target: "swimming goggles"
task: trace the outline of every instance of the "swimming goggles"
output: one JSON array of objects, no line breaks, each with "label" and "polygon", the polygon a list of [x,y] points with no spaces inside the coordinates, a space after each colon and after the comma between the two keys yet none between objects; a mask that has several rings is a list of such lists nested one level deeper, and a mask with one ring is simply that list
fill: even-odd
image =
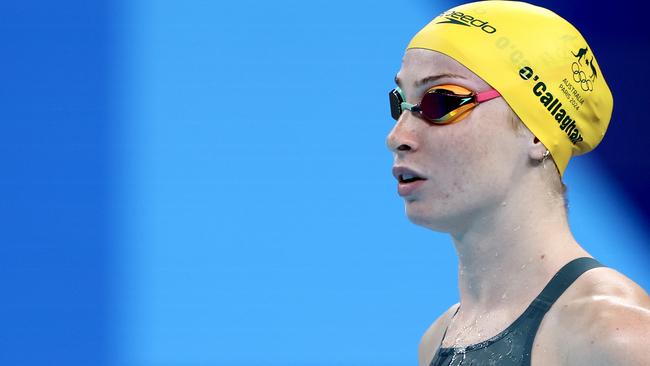
[{"label": "swimming goggles", "polygon": [[394,89],[389,93],[391,114],[394,119],[398,120],[404,110],[409,110],[418,114],[426,120],[432,123],[441,125],[451,123],[457,120],[457,118],[474,107],[483,102],[499,97],[500,93],[493,89],[478,93],[473,92],[461,86],[449,84],[435,86],[427,90],[419,104],[415,105],[405,102],[405,97],[401,89],[398,87]]}]

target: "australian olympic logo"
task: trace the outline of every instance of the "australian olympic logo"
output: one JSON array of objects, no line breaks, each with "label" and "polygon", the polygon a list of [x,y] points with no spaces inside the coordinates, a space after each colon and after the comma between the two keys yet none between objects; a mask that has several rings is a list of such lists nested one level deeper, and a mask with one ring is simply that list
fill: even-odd
[{"label": "australian olympic logo", "polygon": [[[577,60],[573,62],[571,68],[573,75],[573,80],[577,83],[579,83],[582,90],[585,91],[593,91],[593,84],[596,79],[598,75],[596,69],[594,65],[594,58],[593,54],[589,60],[587,57],[588,47],[586,46],[578,50],[577,54],[571,51],[572,54]],[[589,77],[584,70],[583,72],[583,67],[589,71],[588,66],[591,72]],[[582,65],[583,59],[586,65],[587,66]]]}]

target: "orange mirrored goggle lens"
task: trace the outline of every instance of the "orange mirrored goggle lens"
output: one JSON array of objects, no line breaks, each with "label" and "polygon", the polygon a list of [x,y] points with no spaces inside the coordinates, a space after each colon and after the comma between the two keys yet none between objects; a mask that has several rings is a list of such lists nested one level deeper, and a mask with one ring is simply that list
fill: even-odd
[{"label": "orange mirrored goggle lens", "polygon": [[430,122],[438,124],[445,124],[453,122],[455,118],[482,102],[500,96],[496,90],[491,90],[478,94],[458,85],[447,84],[433,87],[426,91],[419,105],[413,105],[405,102],[405,98],[400,88],[395,88],[389,93],[391,110],[392,117],[396,120],[400,117],[404,109],[419,113],[423,117]]}]

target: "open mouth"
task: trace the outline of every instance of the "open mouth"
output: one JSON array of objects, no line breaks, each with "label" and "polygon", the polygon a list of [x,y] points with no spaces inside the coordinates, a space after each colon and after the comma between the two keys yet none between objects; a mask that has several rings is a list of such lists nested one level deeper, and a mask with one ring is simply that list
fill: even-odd
[{"label": "open mouth", "polygon": [[404,166],[394,166],[392,171],[393,175],[397,180],[398,182],[397,186],[399,195],[404,197],[413,195],[417,191],[418,191],[427,179],[418,175],[419,173],[411,169]]},{"label": "open mouth", "polygon": [[421,180],[425,180],[426,179],[410,174],[400,174],[398,177],[398,179],[399,183],[403,183],[405,184],[410,183]]}]

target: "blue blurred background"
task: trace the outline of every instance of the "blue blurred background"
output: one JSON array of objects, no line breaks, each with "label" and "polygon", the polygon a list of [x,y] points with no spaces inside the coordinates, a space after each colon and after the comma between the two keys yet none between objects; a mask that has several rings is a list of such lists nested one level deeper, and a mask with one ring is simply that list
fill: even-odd
[{"label": "blue blurred background", "polygon": [[[412,35],[438,13],[462,2],[454,1],[255,1],[79,1],[31,1],[0,3],[2,185],[0,267],[0,365],[381,365],[416,364],[418,340],[430,322],[457,299],[455,253],[447,236],[418,228],[407,221],[390,172],[391,157],[383,142],[392,124],[385,102],[405,46]],[[647,87],[648,30],[633,20],[610,25],[612,8],[562,1],[533,1],[556,11],[582,30],[589,41],[615,97],[614,115],[606,138],[594,153],[573,159],[564,180],[569,187],[571,224],[578,241],[600,260],[650,289],[648,261],[649,167],[645,145],[647,118],[639,97]],[[620,1],[616,8],[629,9],[631,1]]]}]

